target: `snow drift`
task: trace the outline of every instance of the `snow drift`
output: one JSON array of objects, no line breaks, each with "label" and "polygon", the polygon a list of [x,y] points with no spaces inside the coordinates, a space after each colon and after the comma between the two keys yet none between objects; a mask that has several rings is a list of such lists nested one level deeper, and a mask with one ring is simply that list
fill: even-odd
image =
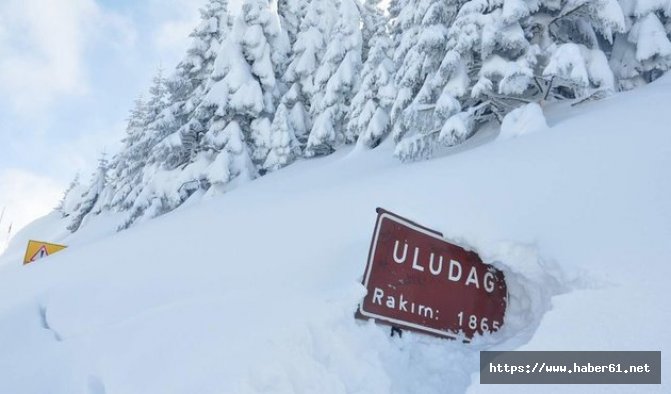
[{"label": "snow drift", "polygon": [[[484,349],[566,350],[662,350],[663,365],[671,363],[671,310],[666,302],[671,254],[671,181],[671,135],[664,126],[671,95],[671,78],[665,77],[652,85],[599,102],[546,109],[547,129],[513,139],[474,144],[489,138],[474,138],[452,154],[432,161],[401,165],[390,156],[391,143],[372,151],[340,151],[326,158],[303,161],[216,198],[184,205],[171,213],[115,234],[117,216],[103,215],[72,236],[63,228],[68,224],[53,213],[23,230],[0,260],[0,392],[5,393],[280,393],[385,393],[538,392],[537,386],[488,387],[478,385],[478,351]],[[450,239],[477,249],[484,260],[505,270],[511,299],[502,331],[466,344],[414,334],[391,338],[387,327],[353,320],[353,313],[364,292],[360,283],[378,205],[443,232]],[[25,240],[32,237],[71,245],[67,250],[24,268],[20,262]],[[612,392],[632,390],[625,386],[547,387],[562,392]],[[661,380],[667,385],[644,387],[647,391],[665,392],[671,375],[667,368]]]}]

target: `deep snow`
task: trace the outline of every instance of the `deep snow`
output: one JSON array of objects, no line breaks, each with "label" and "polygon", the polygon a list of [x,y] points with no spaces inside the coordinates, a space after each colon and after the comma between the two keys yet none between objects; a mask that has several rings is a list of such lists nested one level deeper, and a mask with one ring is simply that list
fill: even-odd
[{"label": "deep snow", "polygon": [[[598,102],[569,107],[566,103],[545,110],[549,128],[508,140],[482,135],[442,158],[411,164],[400,164],[391,157],[389,143],[371,152],[357,149],[343,150],[327,158],[303,161],[202,203],[186,204],[174,212],[115,234],[120,217],[109,215],[96,218],[81,231],[69,237],[56,213],[39,220],[18,234],[0,261],[0,393],[91,393],[211,393],[234,392],[302,393],[379,392],[418,393],[505,392],[670,392],[671,369],[663,367],[662,386],[482,386],[478,384],[478,351],[484,349],[557,350],[661,350],[663,366],[671,363],[671,307],[667,300],[671,252],[671,136],[666,118],[671,97],[671,76],[651,85]],[[506,272],[511,300],[505,324],[500,333],[467,344],[410,334],[390,339],[387,327],[353,320],[353,313],[364,292],[361,282],[378,205],[443,232],[447,238],[477,249],[485,261],[496,264]],[[69,244],[69,249],[26,267],[19,265],[28,237]]]}]

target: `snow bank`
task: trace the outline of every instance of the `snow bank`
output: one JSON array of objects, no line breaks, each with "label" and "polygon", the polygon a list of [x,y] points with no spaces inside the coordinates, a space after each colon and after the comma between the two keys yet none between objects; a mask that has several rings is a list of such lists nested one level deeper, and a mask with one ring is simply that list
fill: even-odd
[{"label": "snow bank", "polygon": [[539,104],[535,103],[529,103],[514,110],[505,116],[502,122],[500,133],[498,138],[504,140],[518,137],[530,133],[547,129],[548,127],[543,111]]},{"label": "snow bank", "polygon": [[[479,349],[569,350],[662,350],[663,365],[671,363],[671,310],[666,302],[671,252],[671,184],[666,170],[671,167],[671,134],[664,128],[666,104],[671,98],[671,80],[665,78],[652,85],[599,102],[546,114],[553,129],[530,137],[483,145],[439,159],[402,166],[391,158],[389,144],[372,151],[338,152],[327,158],[303,161],[200,204],[195,203],[117,234],[103,222],[56,240],[71,245],[67,250],[24,268],[8,253],[0,261],[0,383],[1,393],[94,393],[336,393],[355,392],[394,393],[539,392],[536,386],[478,386]],[[443,232],[450,239],[478,250],[485,260],[505,270],[511,301],[502,331],[466,344],[409,333],[391,339],[388,328],[352,319],[364,291],[360,285],[378,205]],[[575,386],[556,388],[565,392],[618,392],[632,387]],[[645,387],[653,392],[668,392],[671,372],[663,370],[663,386]],[[47,228],[52,216],[35,223],[32,228]]]}]

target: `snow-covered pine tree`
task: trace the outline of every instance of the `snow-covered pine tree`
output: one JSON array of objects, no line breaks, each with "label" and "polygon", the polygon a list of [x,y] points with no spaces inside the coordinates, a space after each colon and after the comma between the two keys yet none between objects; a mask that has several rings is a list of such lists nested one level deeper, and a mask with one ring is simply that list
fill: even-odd
[{"label": "snow-covered pine tree", "polygon": [[[396,50],[400,45],[403,35],[404,30],[403,19],[401,19],[401,14],[410,0],[390,0],[387,8],[389,28],[393,46],[393,51],[395,55]],[[404,14],[406,24],[405,29],[409,26],[407,21],[408,15]],[[394,56],[393,60],[397,60]],[[402,62],[402,58],[399,60]]]},{"label": "snow-covered pine tree", "polygon": [[387,19],[380,8],[382,0],[367,0],[365,9],[367,22],[375,29],[370,41],[370,49],[366,60],[363,65],[361,76],[361,84],[356,94],[352,100],[349,112],[346,133],[346,140],[351,141],[357,140],[364,146],[370,148],[374,147],[388,134],[390,127],[389,112],[395,96],[394,75],[394,65],[391,59],[392,54],[392,42],[388,32],[388,26]]},{"label": "snow-covered pine tree", "polygon": [[[615,91],[615,78],[609,65],[606,53],[610,51],[616,33],[625,32],[626,26],[622,9],[616,0],[596,0],[589,2],[577,2],[564,4],[552,12],[536,13],[533,19],[536,23],[534,27],[538,28],[545,36],[538,34],[535,40],[542,43],[550,38],[554,44],[549,46],[539,45],[541,52],[537,62],[536,69],[542,68],[542,74],[544,89],[539,88],[531,96],[533,101],[543,102],[548,99],[568,99],[579,98],[583,100],[602,97]],[[547,22],[548,15],[552,17],[551,22]],[[542,99],[537,99],[540,94],[544,95]]]},{"label": "snow-covered pine tree", "polygon": [[170,98],[166,80],[163,75],[163,71],[159,69],[156,75],[153,79],[152,84],[149,90],[149,98],[146,104],[146,123],[144,132],[139,142],[144,152],[146,162],[153,163],[161,160],[151,153],[157,145],[170,133],[171,127],[172,116],[167,110],[170,103]]},{"label": "snow-covered pine tree", "polygon": [[402,113],[419,89],[420,79],[418,67],[411,69],[405,65],[414,59],[414,55],[409,54],[416,41],[421,29],[421,18],[423,14],[418,9],[420,0],[396,0],[390,4],[390,12],[392,11],[390,24],[392,30],[394,46],[393,57],[395,72],[395,83],[397,94],[390,113],[392,125],[399,124],[394,128],[398,137],[394,138],[397,142],[402,136],[403,130],[399,121]]},{"label": "snow-covered pine tree", "polygon": [[300,93],[299,85],[294,83],[282,98],[281,103],[287,108],[288,114],[288,119],[289,131],[293,137],[298,143],[298,147],[299,155],[302,151],[302,148],[306,145],[309,132],[311,128],[311,119],[309,113],[309,102],[306,105],[305,96]]},{"label": "snow-covered pine tree", "polygon": [[108,185],[112,190],[108,204],[109,206],[118,211],[123,211],[131,207],[133,202],[133,198],[128,198],[132,190],[141,186],[143,169],[145,164],[149,149],[145,135],[147,124],[147,106],[142,97],[135,100],[134,107],[130,112],[127,122],[126,133],[122,141],[122,149],[112,158],[109,171],[110,181]]},{"label": "snow-covered pine tree", "polygon": [[[144,124],[140,132],[132,131],[137,135],[130,139],[126,140],[127,148],[123,150],[121,156],[115,157],[113,167],[113,183],[114,189],[112,200],[112,204],[120,210],[128,210],[129,214],[120,228],[127,228],[138,218],[142,216],[155,197],[148,191],[152,190],[151,183],[156,181],[155,176],[157,170],[162,164],[161,158],[157,153],[157,149],[162,141],[170,134],[171,116],[168,110],[169,98],[166,82],[161,70],[158,71],[149,90],[149,98],[142,112],[132,113],[128,128],[131,132],[135,127],[135,123]],[[133,163],[129,169],[123,170],[124,165],[117,164],[126,161]]]},{"label": "snow-covered pine tree", "polygon": [[300,149],[299,144],[294,135],[292,126],[290,124],[290,115],[288,110],[284,103],[280,103],[276,112],[271,126],[270,143],[270,150],[263,165],[263,168],[270,171],[273,171],[285,166],[294,160],[300,153]]},{"label": "snow-covered pine tree", "polygon": [[397,32],[392,28],[396,25],[392,22],[398,18],[398,17],[408,0],[390,0],[388,3],[388,7],[387,9],[391,22],[392,29],[391,27],[392,32]]},{"label": "snow-covered pine tree", "polygon": [[308,105],[312,100],[313,96],[316,92],[314,77],[325,53],[328,39],[335,21],[337,13],[334,0],[311,0],[308,5],[305,15],[301,21],[295,42],[292,48],[292,57],[283,79],[288,82],[298,84],[299,92],[304,95]]},{"label": "snow-covered pine tree", "polygon": [[627,32],[616,35],[611,55],[610,64],[616,76],[619,89],[630,89],[642,84],[651,82],[671,67],[671,0],[619,0],[625,15],[627,24]]},{"label": "snow-covered pine tree", "polygon": [[220,190],[236,178],[251,179],[256,176],[256,170],[252,162],[251,151],[248,144],[250,119],[263,111],[264,105],[263,94],[258,83],[245,59],[236,34],[232,33],[222,44],[221,55],[217,59],[208,92],[202,104],[215,110],[209,122],[208,129],[202,141],[199,157],[194,163],[207,163],[201,171],[209,186]]},{"label": "snow-covered pine tree", "polygon": [[171,100],[170,106],[171,122],[169,133],[155,150],[155,158],[150,161],[162,161],[162,167],[167,170],[172,170],[187,163],[197,153],[200,140],[206,131],[212,112],[208,106],[201,106],[202,101],[207,92],[209,82],[221,44],[230,33],[233,21],[228,8],[228,0],[210,0],[201,11],[201,22],[190,35],[192,40],[191,45],[184,60],[180,62],[174,74],[167,82]]},{"label": "snow-covered pine tree", "polygon": [[65,191],[61,199],[55,209],[59,212],[63,218],[67,217],[74,213],[82,193],[79,173],[77,173]]},{"label": "snow-covered pine tree", "polygon": [[355,3],[358,5],[361,18],[361,22],[360,27],[362,39],[362,64],[367,60],[368,54],[371,48],[373,39],[379,29],[379,16],[384,16],[381,1],[379,0],[359,0]]},{"label": "snow-covered pine tree", "polygon": [[[307,4],[304,15],[300,22],[295,41],[292,46],[290,61],[282,79],[290,86],[281,101],[288,110],[290,119],[288,132],[298,141],[301,150],[306,146],[309,132],[312,127],[312,119],[310,111],[317,89],[314,82],[315,75],[326,51],[327,41],[333,27],[337,14],[336,2],[329,0],[312,0]],[[287,162],[293,160],[288,158]]]},{"label": "snow-covered pine tree", "polygon": [[204,168],[205,178],[209,186],[209,193],[215,193],[224,192],[230,188],[237,182],[247,181],[257,176],[257,170],[251,158],[249,149],[244,133],[238,120],[234,119],[228,123],[220,118],[211,125],[207,141],[214,147],[207,158],[209,164]]},{"label": "snow-covered pine tree", "polygon": [[257,175],[257,166],[261,169],[271,148],[271,122],[276,108],[276,104],[284,90],[280,78],[288,63],[289,38],[279,25],[279,17],[267,0],[248,0],[243,4],[241,13],[236,19],[231,34],[224,42],[216,62],[207,94],[201,106],[210,108],[212,112],[207,131],[201,143],[201,152],[193,164],[186,167],[184,171],[196,171],[203,174],[204,185],[214,191],[227,190],[233,180],[249,180]]},{"label": "snow-covered pine tree", "polygon": [[284,73],[287,65],[290,50],[288,37],[285,31],[280,28],[278,15],[271,8],[268,0],[246,0],[243,4],[239,22],[236,26],[236,34],[243,57],[249,65],[255,83],[261,91],[263,101],[259,107],[260,111],[250,118],[250,138],[249,142],[252,148],[252,158],[256,164],[262,165],[270,149],[270,125],[278,102],[284,92],[284,88],[281,83],[281,77]]},{"label": "snow-covered pine tree", "polygon": [[107,175],[109,164],[103,153],[99,160],[97,169],[92,176],[88,187],[85,192],[81,195],[80,202],[75,208],[71,215],[72,219],[67,227],[70,232],[74,232],[78,230],[87,216],[92,213],[98,213],[101,209],[100,198],[107,184]]},{"label": "snow-covered pine tree", "polygon": [[[220,50],[221,41],[227,37],[232,25],[232,19],[228,11],[228,0],[209,0],[201,10],[200,23],[190,35],[192,40],[185,57],[178,65],[173,75],[167,80],[159,76],[155,78],[146,107],[142,137],[130,147],[125,147],[121,154],[123,159],[132,162],[132,168],[118,167],[132,175],[112,177],[121,181],[114,199],[118,209],[128,211],[127,217],[118,229],[125,229],[142,217],[152,217],[174,209],[196,189],[184,186],[193,184],[184,180],[191,174],[184,174],[182,170],[197,158],[201,142],[215,110],[201,104],[207,91],[215,60]],[[115,165],[115,176],[119,171]]]},{"label": "snow-covered pine tree", "polygon": [[291,48],[296,41],[301,22],[306,13],[309,1],[307,0],[278,0],[277,11],[280,17],[280,24],[287,34]]},{"label": "snow-covered pine tree", "polygon": [[274,171],[283,167],[289,164],[302,154],[302,147],[305,146],[309,130],[309,116],[301,98],[303,98],[299,91],[299,85],[295,83],[285,94],[282,98],[274,117],[271,125],[270,146],[270,150],[261,168],[266,171]]},{"label": "snow-covered pine tree", "polygon": [[187,57],[179,64],[178,69],[182,69],[195,88],[202,87],[209,78],[221,42],[225,37],[231,25],[231,18],[229,14],[228,6],[229,0],[208,0],[208,2],[200,11],[200,23],[190,35],[192,39],[191,45],[187,52]]},{"label": "snow-covered pine tree", "polygon": [[318,90],[313,96],[311,111],[313,118],[313,122],[305,151],[306,157],[328,154],[334,151],[339,144],[346,142],[344,133],[345,117],[351,100],[358,87],[358,76],[361,66],[361,56],[362,40],[360,27],[361,21],[361,16],[355,0],[341,0],[339,6],[338,19],[334,27],[322,62],[316,72],[314,82]]},{"label": "snow-covered pine tree", "polygon": [[[517,0],[469,0],[462,5],[448,33],[447,50],[438,71],[422,88],[424,94],[420,94],[428,121],[434,125],[412,134],[397,145],[396,155],[405,161],[429,156],[437,146],[449,146],[460,143],[470,136],[482,124],[493,119],[500,121],[511,110],[524,103],[554,99],[584,97],[613,90],[613,76],[601,46],[607,47],[612,40],[613,34],[625,30],[622,10],[616,0],[568,1],[543,0],[532,2]],[[415,120],[412,124],[424,123]]]},{"label": "snow-covered pine tree", "polygon": [[394,60],[396,67],[395,83],[398,91],[391,110],[391,118],[393,126],[393,136],[395,141],[400,141],[409,130],[419,131],[432,130],[437,126],[438,120],[425,111],[426,107],[431,102],[431,92],[420,92],[426,81],[437,71],[446,52],[448,29],[458,10],[458,0],[412,0],[406,2],[400,12],[397,22],[400,36],[397,40],[397,46],[394,53]]}]

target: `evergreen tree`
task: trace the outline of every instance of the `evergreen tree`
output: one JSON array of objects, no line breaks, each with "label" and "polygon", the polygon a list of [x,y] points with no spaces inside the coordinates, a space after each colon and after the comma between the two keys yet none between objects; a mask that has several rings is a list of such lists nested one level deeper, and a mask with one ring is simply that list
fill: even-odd
[{"label": "evergreen tree", "polygon": [[284,103],[280,104],[271,125],[271,133],[270,150],[262,167],[267,170],[276,170],[287,165],[295,159],[300,153],[299,145],[292,130],[289,119],[290,115]]},{"label": "evergreen tree", "polygon": [[314,78],[326,50],[327,41],[331,33],[337,11],[332,0],[312,0],[307,7],[306,13],[301,22],[299,31],[292,50],[293,56],[284,76],[285,81],[297,85],[298,93],[302,95],[304,104],[308,109],[317,91],[315,85]]},{"label": "evergreen tree", "polygon": [[361,76],[361,86],[352,100],[346,131],[346,140],[351,141],[358,139],[359,143],[370,148],[374,147],[388,134],[390,127],[389,112],[396,93],[393,79],[394,73],[394,65],[391,59],[392,43],[387,30],[387,19],[379,8],[381,1],[377,0],[375,2],[368,0],[366,4],[367,18],[375,30],[370,42],[369,54],[363,66]]},{"label": "evergreen tree", "polygon": [[80,177],[78,172],[73,179],[64,193],[56,208],[56,210],[60,212],[63,218],[70,216],[74,211],[79,198],[81,195],[81,190]]},{"label": "evergreen tree", "polygon": [[338,20],[335,25],[322,62],[317,70],[314,81],[318,91],[314,93],[311,111],[314,119],[304,154],[309,157],[331,153],[340,144],[345,142],[344,127],[344,118],[354,93],[358,87],[358,75],[361,65],[361,48],[362,42],[360,26],[361,18],[358,8],[354,0],[342,0],[339,7]]},{"label": "evergreen tree", "polygon": [[406,2],[399,15],[400,33],[400,38],[394,54],[394,60],[397,69],[395,80],[398,92],[391,110],[394,140],[398,141],[406,134],[409,129],[434,129],[440,120],[432,118],[431,113],[426,111],[426,107],[434,99],[435,93],[430,86],[425,86],[425,82],[436,73],[446,52],[448,29],[456,14],[458,4],[457,0],[416,0]]},{"label": "evergreen tree", "polygon": [[280,78],[286,69],[290,49],[288,38],[277,22],[277,15],[273,13],[267,0],[248,0],[243,3],[242,12],[236,31],[243,57],[248,63],[256,85],[262,93],[263,101],[259,111],[250,121],[250,143],[252,147],[252,158],[257,164],[262,164],[270,150],[270,124],[276,108],[276,103],[284,92]]},{"label": "evergreen tree", "polygon": [[281,25],[287,33],[290,45],[292,48],[295,42],[296,42],[298,33],[300,29],[300,24],[307,10],[309,0],[278,0],[278,12],[281,21]]},{"label": "evergreen tree", "polygon": [[[387,10],[388,11],[389,29],[392,41],[393,48],[392,59],[395,63],[395,71],[398,63],[403,61],[404,54],[401,55],[402,52],[399,48],[398,52],[400,60],[396,58],[397,49],[400,47],[402,39],[404,38],[404,27],[406,30],[409,26],[408,15],[403,13],[404,20],[400,17],[407,4],[409,0],[390,0]],[[405,25],[402,23],[405,21]]]},{"label": "evergreen tree", "polygon": [[[126,228],[138,217],[142,215],[149,205],[153,203],[156,196],[151,193],[153,189],[152,182],[158,182],[155,178],[156,173],[163,163],[161,152],[166,140],[166,136],[170,135],[170,127],[172,118],[168,109],[170,99],[166,82],[160,69],[153,81],[149,91],[149,99],[144,107],[136,107],[136,111],[131,114],[126,142],[127,146],[122,156],[115,158],[113,168],[115,190],[112,195],[112,204],[120,209],[129,211],[127,218],[120,228]],[[125,163],[127,160],[132,166],[116,163]],[[138,132],[135,127],[141,126]]]},{"label": "evergreen tree", "polygon": [[241,13],[235,22],[232,34],[225,42],[215,65],[210,89],[203,103],[212,109],[208,130],[203,142],[204,148],[199,158],[193,162],[193,166],[209,163],[204,171],[205,185],[220,190],[227,190],[227,184],[237,179],[251,179],[257,175],[256,166],[262,167],[271,149],[271,121],[275,112],[276,104],[284,90],[280,78],[288,63],[289,38],[280,28],[277,17],[266,0],[248,0],[243,5]]},{"label": "evergreen tree", "polygon": [[493,120],[501,121],[506,114],[522,103],[597,95],[613,90],[613,77],[603,50],[609,46],[615,32],[621,32],[625,28],[622,12],[616,0],[605,0],[561,2],[550,0],[542,0],[530,3],[519,0],[492,1],[488,0],[470,0],[463,4],[449,29],[445,55],[437,72],[426,81],[412,103],[419,105],[422,116],[410,116],[404,112],[402,125],[420,125],[397,146],[396,155],[405,161],[429,156],[437,146],[450,146],[460,143],[473,134],[481,124]]},{"label": "evergreen tree", "polygon": [[227,55],[218,57],[213,74],[210,89],[203,103],[216,108],[210,123],[203,145],[211,148],[203,150],[203,154],[209,154],[208,160],[219,169],[210,173],[210,184],[217,184],[222,187],[237,177],[248,179],[256,177],[256,170],[252,162],[252,152],[249,145],[250,125],[251,121],[264,111],[264,96],[259,82],[254,76],[249,65],[245,59],[236,33],[223,43],[222,52]]},{"label": "evergreen tree", "polygon": [[306,145],[309,132],[311,128],[311,121],[308,108],[310,104],[305,102],[305,98],[300,92],[298,84],[293,84],[292,86],[282,98],[282,104],[287,108],[288,114],[288,119],[289,131],[298,144],[298,152]]},{"label": "evergreen tree", "polygon": [[210,0],[200,11],[201,16],[200,23],[191,34],[192,42],[190,47],[187,51],[187,58],[177,67],[184,73],[195,88],[203,87],[211,74],[213,65],[216,58],[220,43],[226,36],[231,24],[228,8],[229,0]]},{"label": "evergreen tree", "polygon": [[235,181],[246,181],[252,179],[257,175],[257,171],[252,161],[243,131],[237,120],[233,120],[227,123],[221,120],[219,120],[212,125],[211,129],[215,138],[212,142],[217,147],[213,152],[211,159],[211,163],[207,169],[207,180],[213,189],[224,191]]},{"label": "evergreen tree", "polygon": [[[289,113],[288,133],[291,135],[290,140],[297,140],[301,151],[306,146],[309,131],[312,127],[312,119],[310,113],[310,109],[317,91],[314,80],[318,66],[322,61],[326,48],[327,41],[333,26],[336,14],[335,2],[327,0],[313,0],[306,5],[305,10],[297,31],[295,40],[292,45],[291,58],[282,79],[290,86],[281,100]],[[287,163],[294,159],[287,158]]]},{"label": "evergreen tree", "polygon": [[172,116],[167,109],[170,103],[170,98],[167,86],[167,82],[163,75],[163,71],[159,69],[156,76],[153,79],[152,84],[149,90],[149,99],[146,104],[146,124],[138,145],[144,158],[145,163],[155,163],[161,161],[161,156],[152,153],[156,146],[168,136],[171,130],[171,126]]},{"label": "evergreen tree", "polygon": [[111,199],[108,204],[120,212],[132,207],[133,197],[129,197],[132,191],[141,187],[142,178],[142,174],[148,152],[145,135],[148,120],[147,105],[141,97],[136,99],[134,108],[131,110],[127,122],[126,132],[125,136],[122,140],[122,148],[119,153],[114,156],[110,168],[110,173],[111,181],[108,186],[114,189],[110,195]]},{"label": "evergreen tree", "polygon": [[651,82],[671,67],[671,0],[620,0],[627,24],[627,31],[616,36],[612,51],[610,64],[616,76],[619,89],[630,89],[645,83]]},{"label": "evergreen tree", "polygon": [[228,0],[210,0],[202,10],[200,23],[191,34],[192,41],[186,57],[177,67],[175,74],[166,82],[170,96],[170,103],[168,135],[164,136],[164,141],[156,150],[154,161],[162,161],[162,167],[169,170],[174,169],[185,164],[197,154],[200,141],[207,129],[207,125],[213,114],[212,108],[201,104],[209,88],[209,83],[222,42],[229,36],[233,21],[228,9]]},{"label": "evergreen tree", "polygon": [[379,23],[380,17],[384,18],[381,1],[379,0],[363,0],[363,4],[358,1],[355,4],[359,6],[359,11],[361,18],[361,27],[360,27],[362,39],[362,63],[365,63],[368,57],[374,38],[377,34],[379,29]]},{"label": "evergreen tree", "polygon": [[99,199],[105,188],[107,181],[108,162],[104,154],[99,160],[97,170],[92,176],[90,183],[86,191],[81,196],[81,202],[76,206],[72,215],[72,219],[67,228],[70,232],[74,232],[78,230],[87,216],[92,213],[99,213],[101,208],[99,203]]},{"label": "evergreen tree", "polygon": [[394,22],[399,16],[402,10],[406,4],[408,0],[390,0],[388,4],[388,12],[390,17],[392,29],[393,34],[398,32],[392,28],[396,25]]}]

